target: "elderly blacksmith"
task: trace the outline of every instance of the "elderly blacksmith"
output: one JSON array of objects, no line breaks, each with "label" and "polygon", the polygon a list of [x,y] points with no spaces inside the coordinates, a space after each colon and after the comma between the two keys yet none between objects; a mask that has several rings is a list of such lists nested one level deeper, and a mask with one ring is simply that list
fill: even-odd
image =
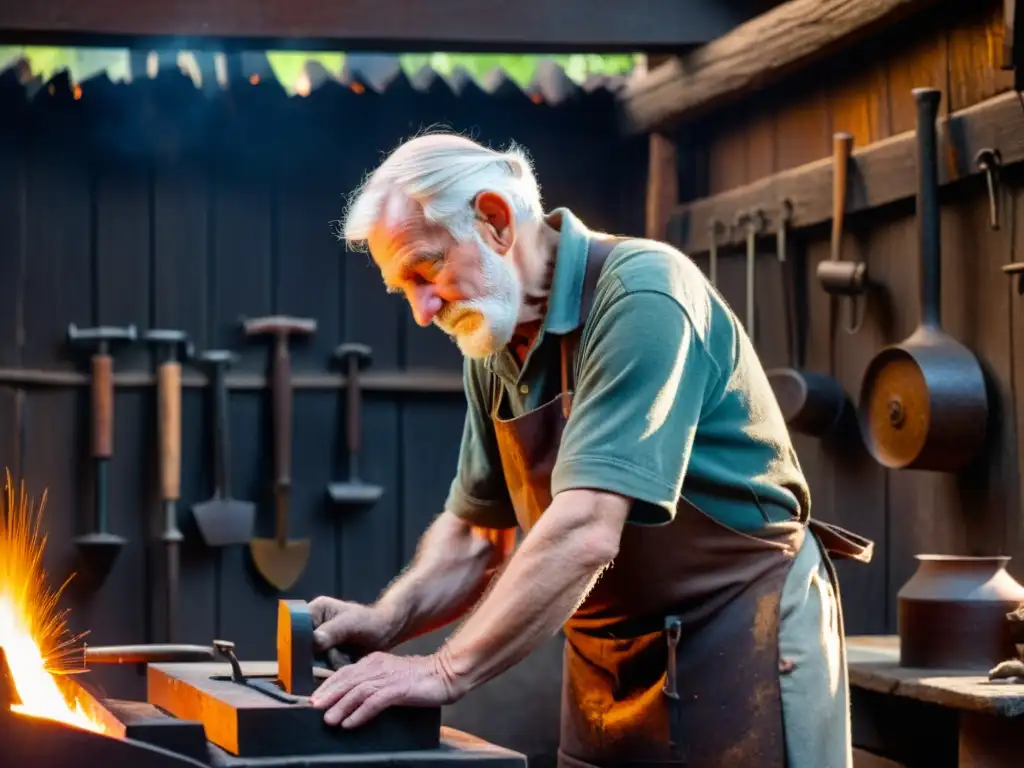
[{"label": "elderly blacksmith", "polygon": [[[373,652],[335,673],[312,698],[330,724],[356,728],[391,705],[448,705],[522,660],[563,628],[565,633],[560,766],[622,766],[653,762],[713,768],[844,768],[852,765],[846,663],[837,585],[828,553],[867,560],[871,542],[810,520],[809,490],[761,362],[735,314],[690,258],[662,242],[597,233],[565,207],[545,213],[531,163],[519,148],[497,151],[451,134],[426,134],[407,141],[387,157],[353,197],[342,228],[349,247],[367,245],[388,291],[403,294],[420,326],[434,324],[451,336],[463,354],[467,410],[457,470],[443,510],[422,537],[413,561],[372,606],[320,597],[312,605],[319,646],[354,645]],[[398,657],[389,648],[457,620],[462,622],[436,654]],[[526,534],[515,548],[516,526]]]}]

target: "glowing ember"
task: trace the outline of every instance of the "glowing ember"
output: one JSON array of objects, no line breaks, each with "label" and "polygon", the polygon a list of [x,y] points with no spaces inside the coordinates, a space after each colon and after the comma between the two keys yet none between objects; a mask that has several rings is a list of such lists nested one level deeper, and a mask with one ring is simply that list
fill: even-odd
[{"label": "glowing ember", "polygon": [[76,638],[67,639],[64,613],[57,611],[58,599],[66,584],[54,592],[48,587],[41,561],[47,538],[39,532],[46,494],[36,510],[28,498],[23,484],[16,495],[9,471],[6,476],[6,494],[0,494],[0,645],[4,650],[15,688],[22,703],[11,707],[15,712],[58,721],[96,732],[103,732],[102,725],[90,719],[77,701],[72,700],[48,669],[58,669]]}]

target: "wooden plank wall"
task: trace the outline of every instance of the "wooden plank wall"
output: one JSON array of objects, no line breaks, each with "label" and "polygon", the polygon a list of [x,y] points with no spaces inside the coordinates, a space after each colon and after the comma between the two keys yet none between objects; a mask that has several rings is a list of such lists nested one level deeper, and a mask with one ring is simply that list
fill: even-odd
[{"label": "wooden plank wall", "polygon": [[[11,72],[0,83],[0,368],[86,373],[89,353],[71,354],[64,341],[68,324],[184,328],[199,351],[218,346],[239,352],[236,374],[267,372],[269,343],[242,339],[238,318],[285,312],[318,320],[316,335],[291,345],[295,376],[336,371],[330,353],[342,341],[362,341],[374,349],[373,373],[427,369],[461,375],[461,355],[441,331],[416,327],[403,301],[386,295],[367,254],[346,254],[331,231],[347,195],[400,139],[439,124],[497,146],[514,140],[529,149],[550,205],[568,205],[596,228],[641,231],[646,142],[624,146],[615,129],[613,96],[603,90],[553,106],[533,101],[512,87],[492,97],[469,84],[457,97],[443,84],[421,93],[400,77],[383,94],[326,83],[306,98],[288,98],[274,82],[235,81],[224,93],[205,94],[176,70],[124,85],[98,79],[73,88],[61,77],[29,99]],[[419,534],[440,510],[455,468],[465,403],[461,392],[365,392],[363,476],[387,489],[373,509],[340,509],[327,502],[326,484],[344,477],[342,392],[335,387],[295,390],[291,537],[311,539],[312,557],[299,582],[284,595],[268,589],[254,570],[246,547],[212,550],[203,546],[189,509],[212,494],[208,390],[192,385],[183,394],[181,525],[186,537],[183,553],[181,643],[209,643],[215,636],[236,641],[242,659],[274,658],[276,599],[327,594],[371,602],[411,557]],[[156,401],[152,386],[120,387],[116,395],[115,452],[110,473],[110,527],[129,540],[107,580],[97,591],[76,578],[65,602],[73,632],[89,631],[89,644],[164,641],[155,452]],[[48,491],[46,568],[56,585],[80,565],[71,539],[91,526],[93,481],[88,454],[88,387],[72,382],[63,386],[0,386],[0,465],[8,466],[37,499]],[[446,715],[449,722],[542,759],[556,747],[559,657],[553,654],[489,689],[493,705],[526,692],[537,704],[499,712],[470,697]],[[233,495],[258,502],[258,535],[272,535],[269,392],[251,387],[230,393]],[[135,669],[105,669],[89,673],[112,696],[144,697],[144,680]],[[152,351],[138,343],[115,354],[115,371],[151,373]]]},{"label": "wooden plank wall", "polygon": [[[1024,577],[1024,541],[1021,537],[1017,410],[1024,354],[1013,347],[1021,332],[1022,301],[999,268],[1024,254],[1016,249],[1024,207],[1018,205],[1013,169],[1006,170],[999,192],[1002,207],[999,231],[988,226],[988,199],[981,178],[943,196],[942,232],[943,262],[942,318],[947,330],[978,353],[991,382],[990,442],[977,463],[959,476],[884,470],[868,456],[856,437],[836,446],[799,435],[794,438],[812,489],[814,515],[838,522],[877,540],[877,553],[871,566],[840,564],[848,631],[855,633],[895,632],[895,593],[914,571],[916,552],[1015,555],[1010,571]],[[978,103],[1012,87],[1011,74],[1002,70],[1002,2],[986,0],[972,3],[948,3],[844,54],[839,61],[827,62],[691,128],[680,148],[690,178],[679,181],[683,201],[723,192],[777,172],[830,156],[833,131],[851,132],[856,148],[914,128],[916,120],[911,88],[929,86],[943,90],[942,115]],[[816,262],[829,257],[828,232],[822,228],[794,233],[797,249],[803,253],[810,294],[806,368],[833,373],[857,402],[864,370],[879,348],[909,336],[919,317],[917,240],[912,204],[869,213],[847,223],[843,258],[867,261],[874,285],[863,328],[855,335],[837,331],[830,370],[829,301],[814,277]],[[789,365],[779,269],[774,257],[774,239],[759,243],[757,344],[766,367]],[[742,309],[745,275],[741,248],[727,250],[719,262],[720,285],[731,305]]]}]

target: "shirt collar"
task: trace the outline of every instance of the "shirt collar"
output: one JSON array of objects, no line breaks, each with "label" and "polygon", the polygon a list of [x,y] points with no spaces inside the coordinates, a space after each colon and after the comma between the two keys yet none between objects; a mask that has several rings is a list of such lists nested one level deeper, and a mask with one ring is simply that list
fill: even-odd
[{"label": "shirt collar", "polygon": [[548,308],[542,331],[562,335],[572,332],[579,327],[583,287],[589,243],[589,230],[568,208],[556,208],[546,218],[546,222],[559,231],[559,240]]}]

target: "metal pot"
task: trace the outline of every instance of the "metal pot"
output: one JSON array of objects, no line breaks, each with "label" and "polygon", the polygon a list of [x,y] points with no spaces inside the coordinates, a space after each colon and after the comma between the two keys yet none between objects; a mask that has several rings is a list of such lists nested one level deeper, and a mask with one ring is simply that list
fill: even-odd
[{"label": "metal pot", "polygon": [[1007,617],[1024,599],[1024,588],[1005,570],[1010,556],[973,557],[927,554],[919,554],[919,568],[897,593],[900,666],[935,669],[988,670],[1000,662],[1015,656],[1015,646]]},{"label": "metal pot", "polygon": [[941,264],[936,121],[941,94],[937,89],[919,88],[912,91],[917,104],[918,179],[917,212],[920,258],[921,319],[916,331],[902,343],[885,348],[872,360],[863,379],[858,416],[865,445],[879,463],[889,468],[918,469],[953,472],[961,469],[974,458],[987,437],[988,400],[983,370],[974,354],[944,331],[940,322]]}]

